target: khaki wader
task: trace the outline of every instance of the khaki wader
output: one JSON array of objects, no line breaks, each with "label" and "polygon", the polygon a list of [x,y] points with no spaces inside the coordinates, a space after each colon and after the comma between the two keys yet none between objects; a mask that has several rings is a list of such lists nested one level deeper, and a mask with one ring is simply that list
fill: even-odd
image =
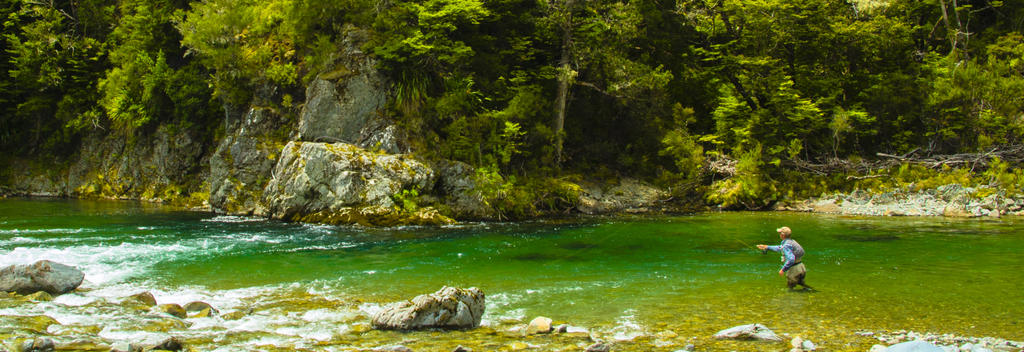
[{"label": "khaki wader", "polygon": [[789,268],[786,272],[787,283],[788,287],[792,289],[798,284],[807,287],[804,284],[804,279],[806,275],[806,269],[803,263],[799,263]]}]

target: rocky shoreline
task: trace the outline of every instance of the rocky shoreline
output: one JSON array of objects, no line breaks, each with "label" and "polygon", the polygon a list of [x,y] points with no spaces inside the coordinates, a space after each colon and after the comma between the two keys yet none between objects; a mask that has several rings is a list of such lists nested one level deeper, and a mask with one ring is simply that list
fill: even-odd
[{"label": "rocky shoreline", "polygon": [[986,187],[971,188],[955,184],[949,184],[930,189],[918,190],[913,187],[880,193],[865,191],[856,191],[845,194],[832,194],[806,200],[781,202],[776,206],[776,210],[810,212],[845,215],[887,216],[935,216],[958,217],[998,217],[1007,215],[1016,216],[1024,215],[1024,196],[1008,196],[997,191]]},{"label": "rocky shoreline", "polygon": [[[182,305],[158,301],[151,292],[142,292],[76,306],[65,306],[49,295],[0,292],[0,309],[10,312],[20,307],[30,313],[21,315],[0,314],[0,351],[18,352],[67,350],[86,351],[198,351],[222,348],[245,348],[238,341],[266,341],[259,350],[432,351],[579,351],[596,352],[619,351],[669,351],[678,352],[731,350],[735,351],[788,350],[795,352],[838,349],[877,352],[941,351],[946,352],[1018,352],[1024,349],[1024,342],[992,337],[975,337],[907,331],[834,331],[818,334],[777,334],[764,324],[751,324],[725,328],[713,334],[683,331],[665,324],[653,331],[625,334],[583,327],[541,316],[527,322],[517,319],[482,325],[484,294],[480,290],[445,287],[436,292],[380,306],[359,302],[342,302],[318,299],[309,296],[291,297],[288,301],[254,301],[220,311],[206,302],[197,301]],[[358,313],[341,318],[328,336],[311,335],[316,343],[309,345],[276,345],[272,337],[259,338],[259,329],[251,328],[254,318],[276,320],[275,315],[300,315],[309,321],[331,316],[290,311],[293,303],[316,312],[358,304]],[[48,312],[57,307],[83,310],[82,314],[113,316],[128,324],[112,330],[100,322],[81,321],[63,324]],[[242,328],[218,332],[214,326],[225,323]],[[119,329],[139,330],[139,333],[117,333]],[[69,293],[74,296],[87,292],[80,289]]]}]

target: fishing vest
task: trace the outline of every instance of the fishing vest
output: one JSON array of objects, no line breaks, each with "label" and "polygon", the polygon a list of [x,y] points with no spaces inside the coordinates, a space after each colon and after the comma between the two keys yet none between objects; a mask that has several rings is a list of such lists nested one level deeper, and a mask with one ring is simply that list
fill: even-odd
[{"label": "fishing vest", "polygon": [[[801,245],[796,241],[791,239],[787,239],[783,241],[782,246],[787,246],[785,245],[791,246],[794,257],[794,262],[798,263],[802,261],[802,257],[804,256],[805,252]],[[782,260],[785,261],[784,255]]]}]

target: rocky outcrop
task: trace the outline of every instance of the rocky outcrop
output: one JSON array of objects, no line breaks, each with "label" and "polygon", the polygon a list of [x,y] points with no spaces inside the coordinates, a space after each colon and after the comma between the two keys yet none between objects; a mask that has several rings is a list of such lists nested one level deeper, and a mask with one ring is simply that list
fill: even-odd
[{"label": "rocky outcrop", "polygon": [[[129,199],[138,199],[152,201],[167,201],[183,199],[193,192],[201,192],[205,160],[209,143],[205,140],[204,127],[193,126],[185,127],[172,124],[163,124],[148,132],[139,131],[139,135],[129,137],[117,133],[107,134],[94,133],[84,137],[77,154],[64,161],[31,162],[13,161],[2,167],[4,185],[0,187],[0,192],[17,195]],[[61,168],[55,165],[68,165]]]},{"label": "rocky outcrop", "polygon": [[270,109],[252,108],[242,115],[239,121],[229,122],[229,131],[233,131],[223,139],[210,159],[210,190],[209,203],[216,210],[230,214],[250,214],[262,204],[263,198],[262,190],[270,179],[271,172],[276,164],[286,137],[280,135],[280,130],[288,128],[280,124],[280,116]]},{"label": "rocky outcrop", "polygon": [[607,213],[614,212],[648,212],[660,201],[668,197],[667,192],[637,180],[626,178],[615,185],[583,184],[578,210],[585,214]]},{"label": "rocky outcrop", "polygon": [[470,329],[479,326],[485,309],[485,296],[483,292],[475,287],[466,289],[450,287],[444,287],[437,292],[418,296],[409,301],[392,303],[372,316],[372,325],[375,329],[388,330],[416,330],[433,328],[454,329]]},{"label": "rocky outcrop", "polygon": [[1024,197],[1009,197],[992,189],[964,187],[954,184],[937,187],[933,189],[917,190],[913,187],[881,193],[874,193],[863,191],[855,191],[848,194],[833,194],[799,202],[781,203],[776,209],[850,215],[901,216],[994,217],[1005,215],[1024,215]]},{"label": "rocky outcrop", "polygon": [[[341,143],[334,144],[291,142],[283,149],[281,157],[264,192],[267,206],[256,213],[279,219],[334,223],[362,223],[379,224],[372,218],[396,213],[393,196],[404,190],[424,190],[432,188],[434,180],[433,170],[426,165],[406,155],[372,153],[352,145]],[[420,215],[429,215],[430,211],[424,211]]]},{"label": "rocky outcrop", "polygon": [[390,119],[386,119],[384,111],[388,96],[387,85],[383,76],[375,68],[376,62],[360,49],[368,37],[367,32],[355,29],[347,31],[333,67],[320,75],[309,84],[306,91],[306,101],[301,112],[298,128],[298,140],[308,142],[347,143],[369,150],[378,150],[393,154],[408,153],[408,144],[404,136]]},{"label": "rocky outcrop", "polygon": [[84,281],[84,273],[76,268],[47,260],[42,260],[30,265],[12,265],[0,270],[0,291],[9,292],[16,292],[22,295],[26,295],[38,292],[44,292],[54,295],[60,295],[71,291],[78,287]]},{"label": "rocky outcrop", "polygon": [[717,339],[747,340],[770,341],[782,341],[782,339],[772,331],[762,324],[748,324],[734,327],[717,332],[713,337]]}]

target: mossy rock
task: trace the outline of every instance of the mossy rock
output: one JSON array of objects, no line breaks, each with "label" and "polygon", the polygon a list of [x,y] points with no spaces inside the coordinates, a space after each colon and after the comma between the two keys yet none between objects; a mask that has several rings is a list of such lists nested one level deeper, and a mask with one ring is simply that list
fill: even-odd
[{"label": "mossy rock", "polygon": [[56,346],[56,350],[67,351],[111,351],[111,346],[107,344],[100,342],[84,340],[80,340],[64,344],[60,344]]},{"label": "mossy rock", "polygon": [[141,292],[130,296],[122,302],[122,305],[136,303],[146,307],[152,307],[157,305],[157,302],[154,296],[150,292],[146,291],[147,292]]},{"label": "mossy rock", "polygon": [[53,296],[45,291],[39,291],[28,295],[22,296],[23,299],[31,301],[42,302],[47,302],[53,300]]},{"label": "mossy rock", "polygon": [[12,326],[17,327],[18,330],[40,334],[45,334],[51,325],[60,325],[60,323],[51,317],[43,315],[37,315],[33,316],[0,316],[0,325],[5,326]]},{"label": "mossy rock", "polygon": [[145,322],[136,327],[140,330],[151,332],[168,332],[174,330],[178,330],[187,329],[190,324],[180,319],[168,318],[156,318]]},{"label": "mossy rock", "polygon": [[191,315],[190,318],[205,318],[209,317],[213,315],[211,308],[205,308]]},{"label": "mossy rock", "polygon": [[232,312],[221,315],[221,318],[225,320],[237,320],[243,318],[248,315],[246,314],[248,313],[241,311],[236,311]]},{"label": "mossy rock", "polygon": [[175,317],[183,319],[187,317],[187,313],[185,309],[179,305],[171,303],[173,304],[163,304],[156,306],[153,310],[157,312],[168,314]]}]

